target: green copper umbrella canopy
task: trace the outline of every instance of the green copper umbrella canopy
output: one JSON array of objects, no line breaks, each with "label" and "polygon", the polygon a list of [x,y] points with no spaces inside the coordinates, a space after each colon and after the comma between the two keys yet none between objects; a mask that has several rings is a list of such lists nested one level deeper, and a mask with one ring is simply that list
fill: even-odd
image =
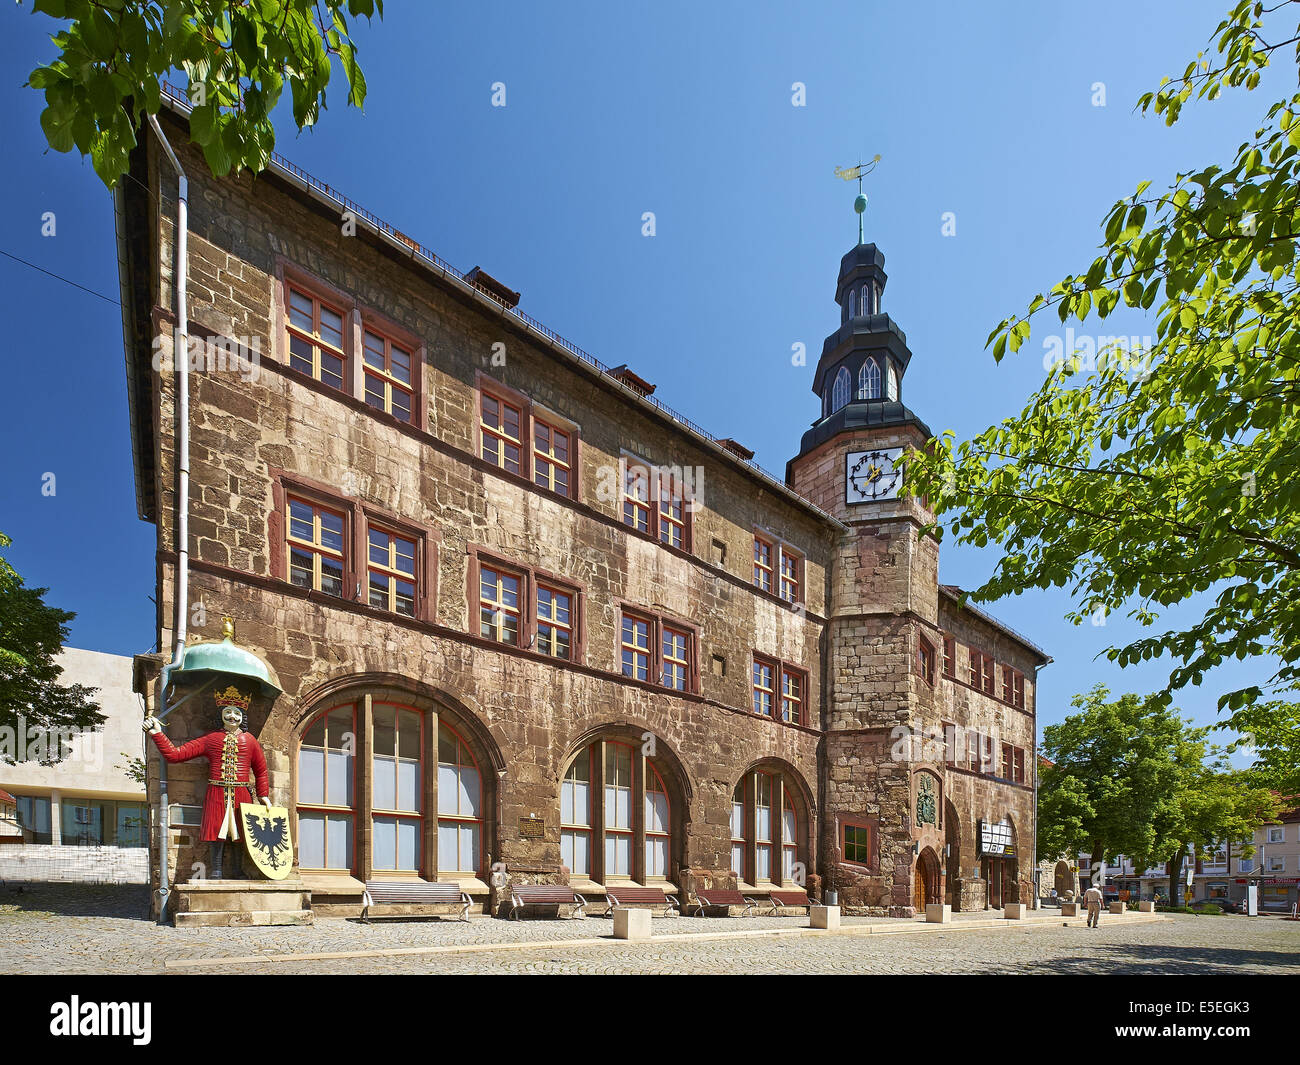
[{"label": "green copper umbrella canopy", "polygon": [[282,690],[272,667],[255,654],[237,645],[234,641],[233,623],[227,617],[222,640],[192,645],[185,648],[181,666],[173,672],[172,679],[180,682],[205,680],[213,674],[247,678],[257,683],[260,692],[270,698],[276,697]]}]

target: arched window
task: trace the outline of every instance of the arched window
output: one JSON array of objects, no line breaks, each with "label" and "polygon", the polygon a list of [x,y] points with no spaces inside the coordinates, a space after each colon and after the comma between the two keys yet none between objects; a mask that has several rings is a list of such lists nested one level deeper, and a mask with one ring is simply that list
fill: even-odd
[{"label": "arched window", "polygon": [[669,878],[672,868],[672,807],[669,789],[658,766],[631,743],[598,739],[577,753],[563,775],[561,787],[561,855],[571,874],[601,881],[629,879],[646,882]]},{"label": "arched window", "polygon": [[848,293],[845,300],[845,305],[847,317],[851,319],[856,316],[858,312],[857,299],[857,290],[851,288]]},{"label": "arched window", "polygon": [[482,777],[477,763],[469,747],[448,723],[440,720],[438,745],[438,872],[476,873],[480,867],[482,828]]},{"label": "arched window", "polygon": [[[297,758],[297,811],[300,868],[312,870],[347,871],[364,878],[377,874],[399,873],[427,878],[477,876],[483,872],[485,785],[479,760],[456,721],[437,712],[394,703],[364,700],[323,711],[310,720],[302,735]],[[368,787],[370,798],[369,832],[358,832],[358,798]]]},{"label": "arched window", "polygon": [[301,868],[346,871],[354,869],[355,823],[355,705],[345,705],[322,711],[310,723],[301,740],[298,773],[298,824],[299,864]]},{"label": "arched window", "polygon": [[831,399],[830,412],[834,413],[846,405],[850,400],[851,380],[848,368],[841,367],[834,380]]},{"label": "arched window", "polygon": [[874,290],[872,284],[864,284],[861,290],[861,314],[866,317],[874,312],[873,303],[873,298]]},{"label": "arched window", "polygon": [[787,885],[796,883],[796,871],[801,859],[805,838],[794,784],[777,768],[757,768],[747,772],[733,791],[731,817],[731,870],[745,882],[756,885],[774,883]]},{"label": "arched window", "polygon": [[886,394],[889,401],[897,401],[898,397],[898,381],[896,372],[892,361],[887,362],[886,386],[887,390]]},{"label": "arched window", "polygon": [[879,399],[881,394],[881,378],[879,366],[874,359],[869,358],[862,366],[859,375],[857,398],[861,400],[870,400]]}]

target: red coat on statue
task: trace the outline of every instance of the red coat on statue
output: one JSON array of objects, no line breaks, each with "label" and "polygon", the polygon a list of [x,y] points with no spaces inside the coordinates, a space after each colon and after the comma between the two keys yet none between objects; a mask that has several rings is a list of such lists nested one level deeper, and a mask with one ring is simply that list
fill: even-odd
[{"label": "red coat on statue", "polygon": [[[170,763],[182,763],[205,756],[209,762],[208,786],[201,823],[201,840],[240,839],[238,829],[238,808],[241,803],[252,803],[250,766],[256,778],[255,785],[258,798],[266,798],[270,793],[265,757],[258,741],[247,732],[231,733],[220,729],[176,747],[162,732],[151,733],[161,755]],[[221,835],[223,826],[234,829],[234,834]]]}]

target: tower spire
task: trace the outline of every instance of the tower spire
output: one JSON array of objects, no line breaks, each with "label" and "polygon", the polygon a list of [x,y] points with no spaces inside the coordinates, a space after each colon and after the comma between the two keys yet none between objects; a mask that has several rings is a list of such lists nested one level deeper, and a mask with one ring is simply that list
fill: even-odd
[{"label": "tower spire", "polygon": [[846,181],[856,179],[858,183],[858,194],[854,202],[854,209],[858,216],[858,244],[862,245],[864,240],[863,215],[866,209],[868,200],[863,190],[862,180],[864,176],[872,171],[881,159],[881,155],[877,153],[869,163],[865,164],[860,163],[850,168],[835,168],[835,175]]}]

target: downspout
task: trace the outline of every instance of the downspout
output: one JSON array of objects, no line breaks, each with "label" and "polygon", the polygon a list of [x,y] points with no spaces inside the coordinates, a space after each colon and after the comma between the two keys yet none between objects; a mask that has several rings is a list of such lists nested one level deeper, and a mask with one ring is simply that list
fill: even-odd
[{"label": "downspout", "polygon": [[[190,420],[189,411],[187,283],[188,179],[177,157],[162,131],[155,115],[150,115],[148,120],[178,178],[178,205],[175,238],[176,262],[174,280],[177,319],[174,330],[173,359],[177,377],[176,452],[178,476],[175,530],[177,557],[173,660],[162,669],[159,703],[164,706],[158,717],[166,717],[165,700],[171,672],[182,665],[187,635],[189,567],[188,537]],[[170,838],[166,760],[159,754],[160,805],[160,847],[159,924],[166,923],[169,888],[168,850]]]}]

